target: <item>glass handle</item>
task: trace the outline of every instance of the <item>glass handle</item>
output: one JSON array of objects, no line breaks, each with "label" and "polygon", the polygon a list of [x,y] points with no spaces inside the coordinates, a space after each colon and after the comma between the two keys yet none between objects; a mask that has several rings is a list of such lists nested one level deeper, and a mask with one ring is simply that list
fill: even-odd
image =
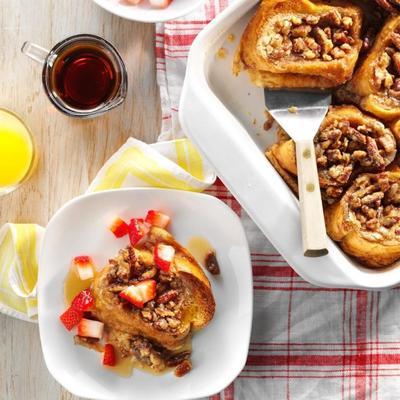
[{"label": "glass handle", "polygon": [[28,41],[26,41],[23,45],[21,49],[21,52],[29,57],[34,60],[38,62],[43,64],[44,63],[49,52],[48,50],[40,46],[35,44]]}]

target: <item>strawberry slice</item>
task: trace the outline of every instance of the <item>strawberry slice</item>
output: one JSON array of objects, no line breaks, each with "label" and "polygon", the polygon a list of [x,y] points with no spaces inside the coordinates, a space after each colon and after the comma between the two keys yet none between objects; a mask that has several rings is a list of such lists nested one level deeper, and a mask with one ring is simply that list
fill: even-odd
[{"label": "strawberry slice", "polygon": [[79,276],[81,280],[85,280],[92,279],[94,276],[94,264],[90,256],[78,256],[74,258],[72,262],[73,266],[75,266]]},{"label": "strawberry slice", "polygon": [[164,228],[168,225],[170,221],[170,217],[167,215],[159,211],[155,210],[149,210],[146,217],[145,222],[149,223],[148,224],[162,228]]},{"label": "strawberry slice", "polygon": [[99,321],[91,320],[84,318],[82,318],[78,325],[77,335],[81,336],[101,339],[103,334],[104,325],[103,323]]},{"label": "strawberry slice", "polygon": [[162,9],[168,7],[172,0],[149,0],[150,3],[153,8],[160,8]]},{"label": "strawberry slice", "polygon": [[149,228],[143,219],[133,218],[135,219],[131,219],[128,229],[128,232],[131,245],[133,246],[137,244],[140,244],[141,241],[143,241],[149,231]]},{"label": "strawberry slice", "polygon": [[94,302],[94,298],[90,289],[86,289],[82,291],[72,300],[71,307],[78,311],[82,312],[87,311],[93,306]]},{"label": "strawberry slice", "polygon": [[128,224],[120,218],[116,218],[113,222],[109,229],[110,229],[113,234],[118,238],[120,238],[128,234]]},{"label": "strawberry slice", "polygon": [[155,246],[154,251],[154,261],[157,267],[163,271],[168,272],[170,269],[171,264],[174,258],[175,252],[175,248],[169,245],[161,244],[159,243]]},{"label": "strawberry slice", "polygon": [[143,308],[145,303],[154,299],[156,295],[156,280],[146,280],[130,286],[118,294],[120,297],[128,301],[132,304],[139,308]]},{"label": "strawberry slice", "polygon": [[77,310],[71,306],[60,316],[60,319],[65,328],[70,331],[72,328],[79,324],[81,320],[83,315],[82,311]]},{"label": "strawberry slice", "polygon": [[116,358],[114,346],[111,344],[107,343],[106,345],[105,343],[102,361],[102,364],[108,366],[115,366],[116,364]]}]

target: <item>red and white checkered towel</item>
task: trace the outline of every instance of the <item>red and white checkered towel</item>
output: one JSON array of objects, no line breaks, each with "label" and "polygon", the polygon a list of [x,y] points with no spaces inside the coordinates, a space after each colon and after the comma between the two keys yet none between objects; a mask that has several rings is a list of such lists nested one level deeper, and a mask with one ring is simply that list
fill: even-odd
[{"label": "red and white checkered towel", "polygon": [[[312,286],[300,278],[268,242],[222,183],[218,181],[208,192],[229,204],[241,218],[250,244],[254,279],[254,318],[252,335],[247,364],[237,379],[221,393],[213,395],[211,400],[256,400],[260,399],[282,400],[326,400],[346,399],[365,400],[400,400],[400,298],[398,289],[380,292],[371,292],[337,289],[325,289]],[[173,21],[157,26],[156,40],[157,70],[162,102],[163,120],[161,140],[185,136],[178,123],[179,98],[185,72],[187,55],[191,44],[203,27],[228,5],[228,0],[208,0],[204,7],[183,19]]]}]

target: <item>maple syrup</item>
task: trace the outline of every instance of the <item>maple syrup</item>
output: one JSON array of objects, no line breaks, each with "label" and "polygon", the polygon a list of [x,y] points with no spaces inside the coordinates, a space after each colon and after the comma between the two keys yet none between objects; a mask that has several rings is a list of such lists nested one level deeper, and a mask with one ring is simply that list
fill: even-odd
[{"label": "maple syrup", "polygon": [[120,354],[117,351],[116,356],[116,365],[112,367],[108,367],[106,366],[105,368],[122,377],[129,377],[132,375],[134,367],[135,367],[135,362],[134,357],[130,357],[122,358]]},{"label": "maple syrup", "polygon": [[112,97],[117,91],[120,84],[120,80],[113,63],[105,51],[101,47],[90,44],[82,44],[68,47],[56,57],[53,68],[51,79],[53,92],[70,107],[81,110],[86,110],[93,109],[101,105]]},{"label": "maple syrup", "polygon": [[205,261],[207,256],[212,252],[214,252],[214,249],[207,239],[203,237],[199,236],[195,236],[191,238],[190,238],[186,247],[188,250],[194,257],[202,266],[205,266]]}]

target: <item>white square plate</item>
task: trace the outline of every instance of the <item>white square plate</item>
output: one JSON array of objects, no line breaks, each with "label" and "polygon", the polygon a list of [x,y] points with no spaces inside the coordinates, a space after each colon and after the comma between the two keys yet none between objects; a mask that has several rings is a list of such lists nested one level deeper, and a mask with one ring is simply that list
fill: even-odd
[{"label": "white square plate", "polygon": [[[239,373],[244,366],[246,360],[251,331],[253,298],[251,265],[247,241],[240,221],[230,208],[216,198],[202,194],[171,190],[155,189],[123,189],[96,193],[76,198],[65,205],[54,215],[47,228],[41,254],[38,286],[39,300],[39,324],[42,347],[47,367],[56,380],[72,393],[85,398],[114,400],[152,399],[169,400],[190,399],[212,395],[227,386]],[[120,248],[128,244],[128,238],[116,239],[107,228],[116,215],[126,219],[145,215],[149,209],[161,209],[173,218],[170,231],[184,247],[190,238],[197,235],[207,238],[216,250],[221,270],[220,277],[209,276],[216,303],[216,312],[214,318],[206,328],[194,335],[192,360],[194,369],[184,378],[176,378],[172,372],[161,376],[154,376],[135,370],[130,378],[123,378],[101,367],[100,354],[73,344],[73,334],[65,330],[58,318],[65,308],[63,297],[63,283],[72,258],[80,254],[87,254],[92,256],[97,266],[104,266],[109,258],[115,256]]]}]

